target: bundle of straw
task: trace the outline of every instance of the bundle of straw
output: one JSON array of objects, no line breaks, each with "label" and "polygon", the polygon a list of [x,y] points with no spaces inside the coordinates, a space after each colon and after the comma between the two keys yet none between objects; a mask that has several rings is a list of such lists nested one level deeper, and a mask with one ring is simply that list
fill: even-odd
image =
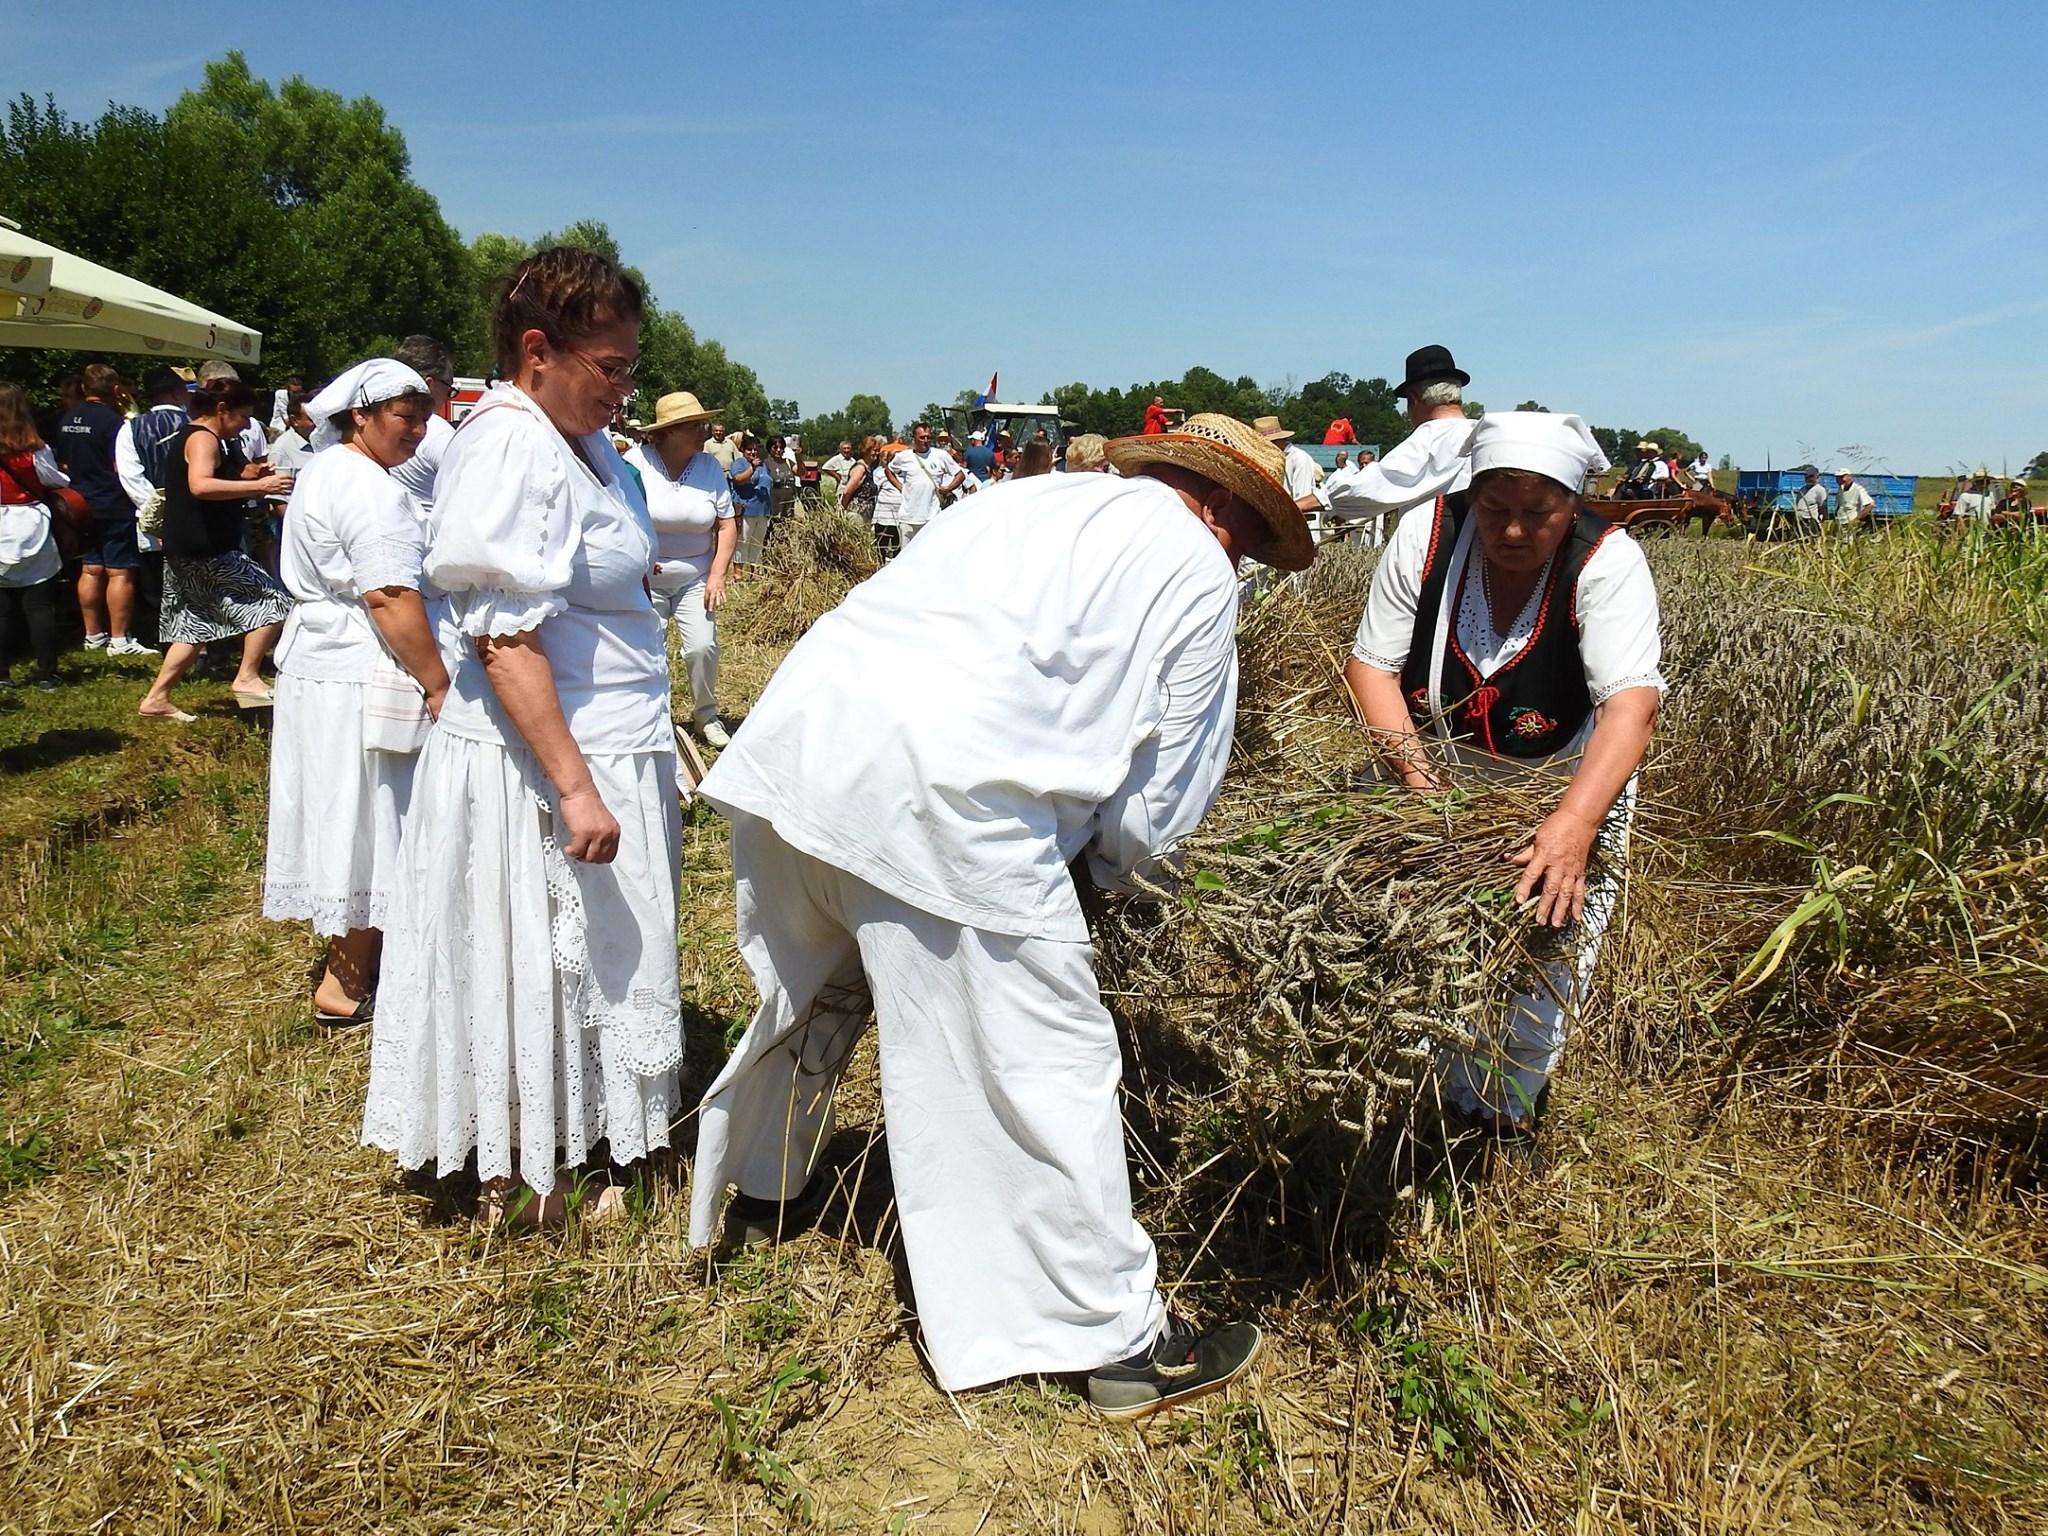
[{"label": "bundle of straw", "polygon": [[1238,750],[1222,802],[1180,853],[1184,867],[1177,891],[1102,903],[1094,922],[1104,988],[1139,1038],[1168,1038],[1189,1070],[1152,1092],[1182,1099],[1172,1121],[1212,1127],[1219,1111],[1228,1117],[1230,1138],[1274,1167],[1287,1166],[1307,1139],[1337,1138],[1357,1153],[1387,1127],[1402,1128],[1425,1089],[1435,1052],[1492,1038],[1508,1001],[1558,949],[1557,935],[1536,929],[1511,900],[1518,870],[1503,857],[1523,844],[1557,799],[1555,784],[1470,782],[1422,795],[1383,778],[1342,683],[1341,664],[1370,570],[1370,557],[1343,550],[1304,590],[1283,584],[1257,598],[1241,627]]},{"label": "bundle of straw", "polygon": [[852,587],[878,569],[872,529],[859,518],[816,499],[805,499],[772,529],[761,566],[760,596],[741,613],[738,624],[748,639],[768,644],[791,643],[841,602]]}]

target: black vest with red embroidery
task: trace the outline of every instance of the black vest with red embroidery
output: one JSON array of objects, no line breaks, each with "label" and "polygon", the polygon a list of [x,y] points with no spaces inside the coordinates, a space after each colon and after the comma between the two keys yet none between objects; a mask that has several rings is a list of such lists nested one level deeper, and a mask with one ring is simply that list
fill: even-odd
[{"label": "black vest with red embroidery", "polygon": [[[1533,633],[1525,647],[1485,679],[1459,643],[1454,607],[1436,691],[1453,738],[1500,756],[1541,759],[1558,753],[1573,739],[1593,710],[1580,650],[1577,592],[1582,570],[1602,540],[1618,531],[1616,524],[1582,510],[1570,536],[1553,559],[1542,590]],[[1401,685],[1417,728],[1433,734],[1428,671],[1441,604],[1458,602],[1459,594],[1445,592],[1452,556],[1470,509],[1463,492],[1437,499],[1407,660],[1401,672]],[[1480,566],[1468,561],[1473,580]]]}]

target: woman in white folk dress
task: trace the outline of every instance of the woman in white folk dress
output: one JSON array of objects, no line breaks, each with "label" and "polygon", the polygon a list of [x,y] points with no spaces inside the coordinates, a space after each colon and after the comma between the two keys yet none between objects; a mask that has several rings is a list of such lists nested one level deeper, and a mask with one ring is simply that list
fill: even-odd
[{"label": "woman in white folk dress", "polygon": [[1544,926],[1563,930],[1563,954],[1543,964],[1529,989],[1504,1001],[1503,1015],[1476,1055],[1448,1051],[1439,1066],[1451,1127],[1482,1150],[1527,1146],[1570,1029],[1583,1004],[1603,934],[1620,894],[1637,783],[1664,689],[1657,590],[1641,550],[1622,528],[1588,510],[1581,488],[1609,464],[1581,418],[1557,412],[1499,412],[1485,415],[1470,438],[1471,486],[1401,520],[1377,569],[1345,677],[1366,725],[1388,742],[1395,768],[1410,788],[1434,789],[1444,766],[1492,779],[1523,778],[1555,787],[1555,807],[1508,858],[1520,870],[1515,895]]},{"label": "woman in white folk dress", "polygon": [[[370,1020],[380,939],[397,874],[399,841],[425,721],[439,712],[450,678],[433,633],[434,594],[422,588],[425,530],[419,508],[390,475],[420,444],[433,406],[424,379],[404,364],[378,357],[351,368],[310,401],[313,455],[294,485],[280,543],[281,578],[295,601],[278,650],[264,911],[271,920],[305,920],[330,941],[312,1000],[317,1023],[340,1028]],[[393,734],[394,699],[418,717]],[[394,696],[390,674],[401,667],[417,693],[399,680]]]},{"label": "woman in white folk dress", "polygon": [[[520,263],[492,320],[501,377],[444,448],[424,574],[447,594],[460,641],[451,690],[420,759],[379,986],[363,1141],[395,1152],[402,1167],[454,1174],[475,1154],[481,1220],[558,1221],[577,1209],[577,1169],[605,1142],[612,1165],[630,1164],[668,1143],[682,1050],[676,938],[681,826],[663,625],[646,592],[656,542],[644,502],[604,429],[632,389],[643,297],[635,281],[600,254],[558,246]],[[618,1189],[599,1195],[596,1213],[621,1208]]]},{"label": "woman in white folk dress", "polygon": [[692,699],[694,725],[708,745],[722,749],[730,739],[719,718],[716,691],[719,657],[715,613],[723,601],[738,536],[736,510],[728,479],[715,457],[702,450],[717,412],[701,406],[693,393],[676,392],[661,397],[641,444],[627,451],[624,458],[639,470],[657,538],[657,558],[650,589],[657,611],[676,626]]}]

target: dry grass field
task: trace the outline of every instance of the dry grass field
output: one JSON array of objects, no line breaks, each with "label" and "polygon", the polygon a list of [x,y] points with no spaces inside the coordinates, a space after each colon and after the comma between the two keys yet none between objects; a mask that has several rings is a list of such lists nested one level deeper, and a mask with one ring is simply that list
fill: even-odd
[{"label": "dry grass field", "polygon": [[[2039,1185],[2048,1060],[2044,677],[2048,566],[2039,547],[1959,546],[1903,530],[1846,553],[1667,540],[1652,552],[1666,596],[1672,694],[1624,920],[1602,964],[1603,997],[1557,1085],[1541,1165],[1478,1181],[1407,1179],[1396,1156],[1363,1221],[1332,1215],[1332,1145],[1328,1128],[1278,1134],[1243,1097],[1201,1099],[1203,1023],[1165,996],[1132,1003],[1127,1090],[1138,1194],[1179,1307],[1207,1320],[1252,1312],[1270,1324],[1264,1361],[1235,1391],[1136,1429],[1105,1427],[1062,1381],[1021,1382],[949,1398],[924,1371],[894,1230],[870,1057],[856,1065],[829,1160],[840,1187],[816,1231],[718,1267],[684,1246],[686,1157],[650,1169],[621,1226],[566,1235],[482,1236],[454,1194],[407,1181],[356,1141],[368,1040],[315,1034],[305,1004],[311,937],[259,919],[266,747],[216,690],[184,733],[144,730],[130,713],[142,683],[100,664],[64,695],[0,700],[0,1531],[1253,1532],[2027,1533],[2048,1529],[2048,1207]],[[1363,573],[1336,561],[1305,600],[1283,592],[1247,622],[1246,751],[1204,850],[1261,819],[1307,717],[1329,750],[1328,668]],[[723,826],[701,806],[688,818],[682,959],[695,1080],[708,1077],[751,997],[734,951]],[[726,710],[744,715],[810,604],[757,580],[741,589],[726,627]]]}]

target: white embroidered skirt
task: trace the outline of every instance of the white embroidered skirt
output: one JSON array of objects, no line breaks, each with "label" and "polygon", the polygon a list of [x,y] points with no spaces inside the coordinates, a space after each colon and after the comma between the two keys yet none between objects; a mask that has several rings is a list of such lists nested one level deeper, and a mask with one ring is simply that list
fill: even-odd
[{"label": "white embroidered skirt", "polygon": [[362,1140],[395,1153],[402,1167],[454,1172],[474,1150],[481,1179],[517,1173],[536,1191],[552,1190],[557,1168],[584,1161],[598,1141],[608,1141],[611,1161],[628,1164],[669,1143],[682,1049],[676,942],[681,828],[674,753],[585,754],[598,790],[621,829],[618,857],[608,866],[569,861],[559,850],[567,835],[553,812],[554,791],[529,752],[436,732],[421,751],[402,853],[402,876],[386,930]]},{"label": "white embroidered skirt", "polygon": [[263,909],[266,919],[310,921],[316,934],[335,937],[354,929],[385,927],[398,868],[401,827],[410,801],[417,755],[365,751],[362,730],[365,684],[279,675],[273,684],[276,701],[270,769],[270,794]]}]

